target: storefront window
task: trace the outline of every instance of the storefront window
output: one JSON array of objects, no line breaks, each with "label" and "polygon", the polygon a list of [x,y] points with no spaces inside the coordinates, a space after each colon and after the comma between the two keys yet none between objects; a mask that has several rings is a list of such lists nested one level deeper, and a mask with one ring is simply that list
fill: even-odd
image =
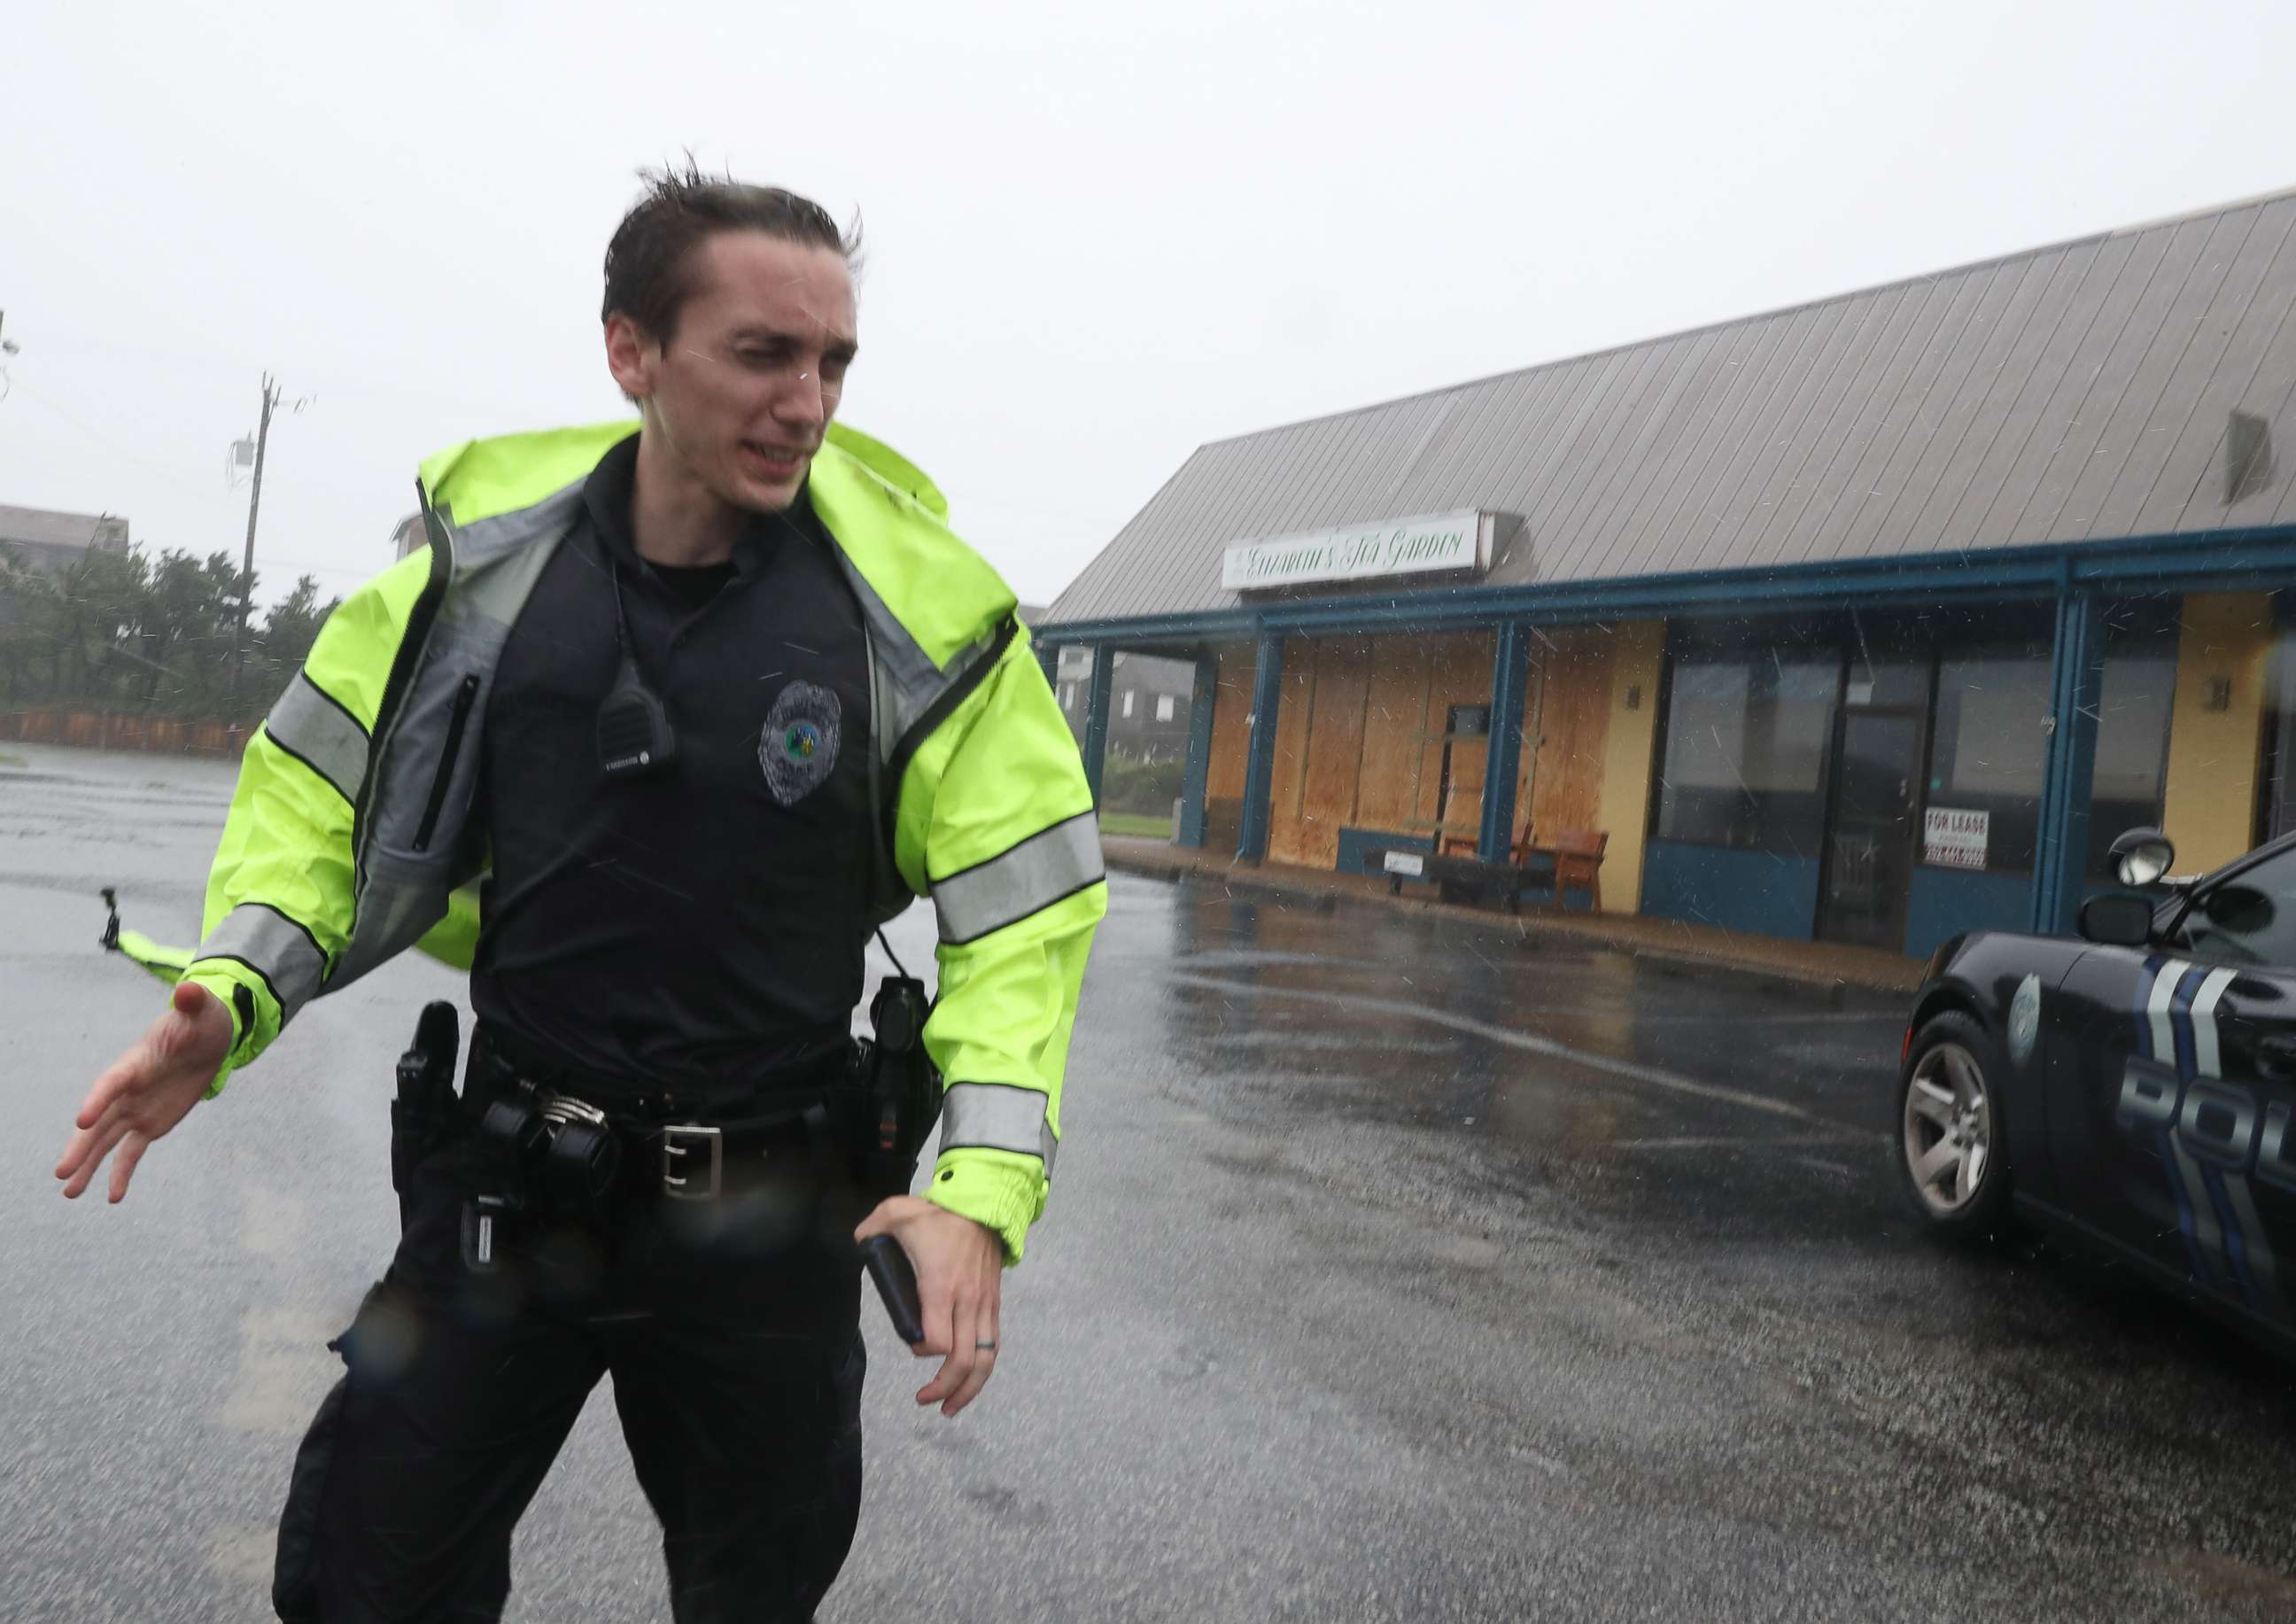
[{"label": "storefront window", "polygon": [[1939,662],[1928,809],[1983,814],[1987,830],[1983,867],[2030,871],[2034,863],[2038,816],[2049,737],[2046,723],[2050,705],[2051,662],[2047,648],[1995,647],[1949,651]]},{"label": "storefront window", "polygon": [[1816,855],[1824,833],[1825,764],[1841,675],[1838,657],[1762,650],[1724,654],[1688,653],[1672,662],[1656,838],[1808,857]]},{"label": "storefront window", "polygon": [[2271,648],[2264,704],[2260,784],[2253,842],[2259,846],[2296,830],[2296,634],[2286,627],[2287,605],[2284,601],[2276,602],[2276,611],[2283,620]]},{"label": "storefront window", "polygon": [[[1940,659],[1928,808],[1984,814],[1988,829],[1984,868],[2030,872],[2035,861],[2040,803],[2050,737],[2051,652],[2047,646],[2003,644],[1948,650]],[[2109,624],[2098,712],[2087,862],[2091,880],[2111,879],[2110,844],[2121,830],[2159,821],[2177,661],[2173,632],[2152,624],[2127,627]]]},{"label": "storefront window", "polygon": [[2137,825],[2158,825],[2161,819],[2166,765],[2177,662],[2174,627],[2153,625],[2124,627],[2109,622],[2100,699],[2087,867],[2091,882],[2108,882],[2113,878],[2110,845],[2120,832]]}]

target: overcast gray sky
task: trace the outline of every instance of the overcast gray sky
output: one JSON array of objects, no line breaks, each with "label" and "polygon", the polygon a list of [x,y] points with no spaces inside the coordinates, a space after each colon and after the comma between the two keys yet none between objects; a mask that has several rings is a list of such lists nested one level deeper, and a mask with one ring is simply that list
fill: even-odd
[{"label": "overcast gray sky", "polygon": [[2296,122],[2287,111],[2296,5],[2258,4],[1395,4],[1160,0],[1152,5],[879,0],[866,7],[744,4],[495,0],[349,8],[246,0],[227,8],[83,1],[12,10],[0,111],[0,305],[16,356],[0,406],[0,503],[126,513],[145,545],[238,550],[247,493],[225,488],[226,447],[252,428],[265,367],[308,406],[275,422],[258,559],[268,600],[308,569],[335,595],[381,568],[424,454],[470,436],[611,417],[620,409],[599,353],[599,259],[640,166],[679,152],[865,214],[863,348],[842,414],[925,466],[950,495],[956,526],[1037,602],[1062,587],[1202,441],[2296,184]]}]

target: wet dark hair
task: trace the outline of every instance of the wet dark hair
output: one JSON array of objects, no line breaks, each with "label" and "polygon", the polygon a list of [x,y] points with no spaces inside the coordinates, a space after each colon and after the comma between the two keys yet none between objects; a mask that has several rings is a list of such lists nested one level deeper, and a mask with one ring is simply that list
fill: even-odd
[{"label": "wet dark hair", "polygon": [[684,166],[639,171],[646,191],[617,226],[605,254],[602,322],[619,314],[632,320],[656,341],[666,343],[673,337],[683,306],[693,291],[688,266],[692,250],[709,237],[726,231],[759,231],[782,240],[836,252],[857,273],[860,250],[859,220],[843,231],[819,204],[786,190],[704,176],[689,154]]}]

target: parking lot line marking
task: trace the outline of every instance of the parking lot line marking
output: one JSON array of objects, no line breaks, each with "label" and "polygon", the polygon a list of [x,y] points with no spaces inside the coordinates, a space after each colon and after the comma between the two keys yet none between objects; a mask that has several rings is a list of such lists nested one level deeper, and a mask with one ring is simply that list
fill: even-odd
[{"label": "parking lot line marking", "polygon": [[1228,995],[1283,998],[1343,1006],[1352,1010],[1387,1013],[1472,1034],[1521,1051],[1564,1061],[1658,1088],[1806,1122],[1861,1137],[1862,1132],[1824,1116],[1788,1103],[1725,1086],[1703,1083],[1664,1070],[1580,1050],[1557,1041],[1507,1029],[1410,1002],[1302,988],[1271,987],[1179,973],[1170,978],[1177,983]]},{"label": "parking lot line marking", "polygon": [[1817,1134],[1774,1136],[1684,1136],[1618,1140],[1611,1142],[1610,1148],[1619,1151],[1701,1150],[1720,1148],[1748,1149],[1805,1149],[1839,1145],[1845,1141],[1887,1137],[1883,1135],[1859,1134],[1845,1128]]}]

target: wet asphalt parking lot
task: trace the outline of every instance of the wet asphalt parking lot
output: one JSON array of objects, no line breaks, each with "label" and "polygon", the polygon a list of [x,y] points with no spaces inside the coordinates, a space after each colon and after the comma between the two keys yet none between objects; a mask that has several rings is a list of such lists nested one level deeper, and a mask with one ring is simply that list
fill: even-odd
[{"label": "wet asphalt parking lot", "polygon": [[[871,1303],[865,1518],[824,1624],[881,1620],[1872,1619],[2259,1620],[2296,1612],[2296,1373],[2108,1268],[2034,1246],[1969,1255],[1931,1246],[1897,1207],[1882,1151],[1903,1013],[1894,997],[1822,993],[1556,943],[1496,917],[1348,904],[1331,911],[1118,876],[1078,1026],[1054,1202],[1006,1289],[1001,1372],[979,1406],[953,1423],[907,1402],[922,1379]],[[0,1612],[13,1620],[239,1620],[265,1617],[272,1521],[302,1425],[339,1368],[324,1348],[386,1261],[396,1233],[384,1120],[392,1064],[422,1000],[460,995],[459,977],[412,958],[314,1005],[273,1053],[151,1153],[123,1207],[61,1201],[49,1171],[88,1081],[154,1013],[157,985],[97,947],[102,885],[119,885],[130,924],[188,941],[233,776],[225,764],[12,746],[0,759],[0,997],[12,1064],[0,1100],[0,1220],[10,1241],[0,1337]],[[654,1530],[601,1390],[520,1531],[512,1620],[667,1618]],[[920,907],[892,931],[905,959],[928,956],[932,924]]]}]

